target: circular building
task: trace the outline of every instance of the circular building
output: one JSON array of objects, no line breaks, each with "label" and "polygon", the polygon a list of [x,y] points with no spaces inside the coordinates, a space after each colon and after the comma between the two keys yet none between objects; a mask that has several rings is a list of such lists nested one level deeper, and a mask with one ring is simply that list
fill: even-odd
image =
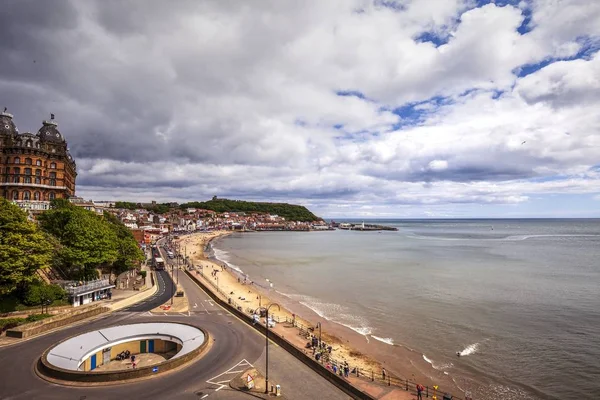
[{"label": "circular building", "polygon": [[[69,338],[50,348],[41,357],[38,370],[44,376],[64,381],[85,382],[108,382],[125,380],[163,372],[178,367],[198,355],[207,343],[207,334],[201,329],[194,326],[180,323],[136,323],[105,328]],[[145,355],[160,355],[155,362],[134,366],[130,356],[136,356],[138,360]],[[123,354],[128,354],[124,359]]]},{"label": "circular building", "polygon": [[50,120],[43,121],[42,126],[36,134],[28,133],[20,133],[13,120],[13,115],[4,110],[0,115],[0,196],[15,202],[22,208],[34,211],[42,211],[48,209],[50,201],[54,199],[71,197],[75,195],[76,165],[68,149],[67,143],[59,131],[53,113]]}]

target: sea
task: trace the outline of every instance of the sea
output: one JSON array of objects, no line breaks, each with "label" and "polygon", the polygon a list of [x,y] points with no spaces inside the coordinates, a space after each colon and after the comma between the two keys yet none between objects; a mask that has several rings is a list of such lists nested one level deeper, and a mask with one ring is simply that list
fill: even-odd
[{"label": "sea", "polygon": [[461,390],[469,391],[475,399],[600,399],[600,219],[519,219],[445,220],[369,220],[364,222],[395,226],[399,231],[366,232],[341,230],[318,232],[263,232],[237,233],[218,240],[211,244],[215,256],[296,306],[309,309],[320,317],[363,336],[368,342],[389,346],[389,353],[404,351],[412,356],[395,358],[434,380],[443,375]]}]

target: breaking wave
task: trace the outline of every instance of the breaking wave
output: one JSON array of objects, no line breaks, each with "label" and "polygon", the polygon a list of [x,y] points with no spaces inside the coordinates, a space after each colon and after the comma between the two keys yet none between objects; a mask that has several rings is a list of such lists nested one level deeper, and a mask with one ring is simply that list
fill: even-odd
[{"label": "breaking wave", "polygon": [[478,349],[480,344],[479,343],[475,343],[468,346],[459,353],[461,357],[462,356],[467,356],[475,353]]},{"label": "breaking wave", "polygon": [[373,335],[371,335],[372,338],[389,345],[394,345],[393,339],[391,338],[383,338]]},{"label": "breaking wave", "polygon": [[223,250],[221,250],[213,246],[212,245],[212,250],[215,258],[220,261],[224,263],[232,269],[242,274],[243,274],[243,270],[238,266],[234,264],[230,261],[229,253]]},{"label": "breaking wave", "polygon": [[346,327],[364,336],[370,335],[373,330],[366,318],[358,315],[352,314],[350,308],[339,304],[326,302],[314,297],[305,295],[286,293],[277,291],[278,294],[295,301],[304,306],[310,309],[322,318]]}]

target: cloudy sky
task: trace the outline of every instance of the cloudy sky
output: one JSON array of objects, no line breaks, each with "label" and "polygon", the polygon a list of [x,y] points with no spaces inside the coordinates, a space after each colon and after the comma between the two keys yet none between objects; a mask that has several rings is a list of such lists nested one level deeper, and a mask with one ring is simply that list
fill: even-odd
[{"label": "cloudy sky", "polygon": [[103,0],[3,0],[0,16],[0,101],[13,113],[19,130],[36,132],[49,114],[53,112],[78,164],[77,193],[85,198],[102,199],[177,201],[204,200],[214,196],[240,199],[297,202],[326,217],[495,217],[600,216],[600,1],[580,0],[486,1],[464,0],[305,0],[301,1],[157,0],[121,1]]}]

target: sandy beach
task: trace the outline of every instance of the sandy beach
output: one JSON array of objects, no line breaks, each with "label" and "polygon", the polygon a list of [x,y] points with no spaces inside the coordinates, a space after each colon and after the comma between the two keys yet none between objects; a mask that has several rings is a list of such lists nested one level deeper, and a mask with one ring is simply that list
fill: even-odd
[{"label": "sandy beach", "polygon": [[[229,231],[216,231],[212,232],[200,232],[183,236],[178,239],[182,253],[185,251],[192,266],[203,271],[197,277],[222,292],[221,296],[226,302],[229,298],[249,315],[255,310],[275,302],[280,308],[274,306],[270,308],[269,315],[273,315],[275,320],[284,322],[278,323],[271,329],[308,354],[312,354],[312,350],[304,347],[314,334],[318,338],[319,332],[317,322],[321,324],[321,339],[326,345],[332,347],[331,360],[336,363],[348,363],[351,370],[358,368],[363,376],[372,377],[381,383],[381,369],[385,368],[388,374],[403,382],[407,378],[411,381],[431,386],[438,385],[458,395],[461,391],[452,380],[442,372],[431,369],[427,374],[415,366],[423,362],[422,355],[399,345],[393,345],[393,351],[390,351],[390,345],[369,338],[341,325],[324,319],[310,309],[290,301],[273,289],[268,281],[262,282],[253,282],[250,277],[206,253],[209,243],[214,240],[232,233]],[[351,381],[360,384],[360,379],[350,377]],[[295,320],[295,326],[285,322]],[[325,366],[334,364],[324,361]],[[307,326],[311,328],[310,332],[306,331]]]},{"label": "sandy beach", "polygon": [[[204,279],[211,279],[213,285],[217,287],[230,298],[242,307],[243,311],[248,313],[276,302],[280,304],[274,293],[270,293],[262,287],[269,287],[269,282],[261,282],[260,286],[238,271],[231,269],[224,263],[208,258],[204,251],[212,239],[228,235],[229,231],[216,231],[214,232],[201,232],[184,236],[177,240],[180,244],[182,250],[186,249],[191,264],[198,268],[202,268]],[[322,321],[321,340],[332,347],[331,357],[337,361],[346,362],[353,368],[358,367],[362,371],[377,371],[381,370],[381,364],[376,360],[349,346],[347,340],[343,340],[334,333],[331,324]],[[307,336],[300,336],[298,327],[310,327],[317,338],[319,331],[314,322],[295,313],[283,307],[272,306],[269,313],[277,321],[288,321],[295,320],[297,327],[284,323],[279,323],[272,329],[281,335],[298,347],[303,349],[308,340]],[[312,350],[304,349],[307,353]]]}]

